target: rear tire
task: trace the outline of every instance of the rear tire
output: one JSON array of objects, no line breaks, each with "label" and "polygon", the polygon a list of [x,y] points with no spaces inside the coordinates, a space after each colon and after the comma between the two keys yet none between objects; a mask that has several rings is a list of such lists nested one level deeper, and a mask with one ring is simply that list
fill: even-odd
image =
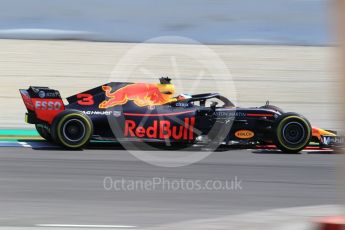
[{"label": "rear tire", "polygon": [[54,120],[51,128],[51,132],[53,140],[57,143],[69,149],[81,149],[86,146],[89,142],[93,133],[93,125],[91,120],[88,116],[81,112],[77,110],[66,110],[57,115],[57,116]]},{"label": "rear tire", "polygon": [[40,124],[36,124],[35,126],[37,131],[41,137],[45,139],[46,141],[50,141],[51,143],[52,139],[51,134],[49,132],[45,127],[44,129],[44,125]]},{"label": "rear tire", "polygon": [[308,120],[302,116],[296,113],[285,113],[279,117],[276,121],[274,125],[274,142],[279,149],[284,152],[289,153],[297,153],[304,149],[309,143],[312,135],[312,129],[310,124]]}]

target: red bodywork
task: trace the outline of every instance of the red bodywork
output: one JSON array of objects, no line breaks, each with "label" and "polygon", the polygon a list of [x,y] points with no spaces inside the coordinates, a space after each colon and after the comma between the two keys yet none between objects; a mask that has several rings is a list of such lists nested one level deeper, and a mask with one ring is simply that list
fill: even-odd
[{"label": "red bodywork", "polygon": [[29,93],[25,90],[20,90],[21,95],[23,99],[25,105],[29,112],[31,111],[31,112],[35,113],[37,119],[49,123],[47,124],[52,124],[52,122],[56,116],[57,115],[61,112],[65,110],[65,107],[63,102],[62,99],[42,98],[30,98],[30,97]]}]

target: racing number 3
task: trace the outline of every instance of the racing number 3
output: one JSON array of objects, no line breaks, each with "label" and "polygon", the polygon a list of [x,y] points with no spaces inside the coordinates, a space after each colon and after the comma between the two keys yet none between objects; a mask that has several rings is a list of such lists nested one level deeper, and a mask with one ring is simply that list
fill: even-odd
[{"label": "racing number 3", "polygon": [[94,103],[93,96],[90,94],[78,94],[77,97],[78,100],[77,101],[78,104],[81,105],[93,105]]}]

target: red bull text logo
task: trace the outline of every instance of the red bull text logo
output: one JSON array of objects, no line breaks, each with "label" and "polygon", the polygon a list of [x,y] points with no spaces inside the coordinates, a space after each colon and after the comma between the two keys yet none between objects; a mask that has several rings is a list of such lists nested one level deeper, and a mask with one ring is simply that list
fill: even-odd
[{"label": "red bull text logo", "polygon": [[105,95],[109,98],[99,104],[99,108],[105,109],[116,106],[125,104],[129,101],[133,101],[138,107],[149,106],[162,105],[167,103],[172,100],[171,95],[161,93],[157,84],[139,83],[134,83],[136,84],[131,84],[123,87],[113,92],[112,92],[112,87],[106,85],[102,86],[103,91],[105,91]]},{"label": "red bull text logo", "polygon": [[164,139],[187,140],[194,140],[194,131],[193,133],[195,122],[195,118],[194,117],[190,118],[184,118],[184,121],[182,125],[172,125],[169,120],[154,120],[152,126],[148,126],[146,127],[137,125],[135,121],[131,120],[126,120],[125,123],[124,136],[127,137],[150,138],[159,139]]}]

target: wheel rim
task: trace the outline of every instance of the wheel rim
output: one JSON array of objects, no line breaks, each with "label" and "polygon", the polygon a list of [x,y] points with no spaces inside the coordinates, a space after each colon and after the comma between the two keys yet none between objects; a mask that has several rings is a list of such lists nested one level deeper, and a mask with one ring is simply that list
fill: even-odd
[{"label": "wheel rim", "polygon": [[304,126],[298,122],[288,122],[288,123],[284,125],[282,134],[284,139],[287,143],[295,145],[298,144],[302,143],[305,139],[306,134]]},{"label": "wheel rim", "polygon": [[62,129],[63,134],[66,139],[71,142],[78,142],[84,138],[86,132],[86,128],[83,122],[78,119],[71,119],[67,121],[66,121]]}]

